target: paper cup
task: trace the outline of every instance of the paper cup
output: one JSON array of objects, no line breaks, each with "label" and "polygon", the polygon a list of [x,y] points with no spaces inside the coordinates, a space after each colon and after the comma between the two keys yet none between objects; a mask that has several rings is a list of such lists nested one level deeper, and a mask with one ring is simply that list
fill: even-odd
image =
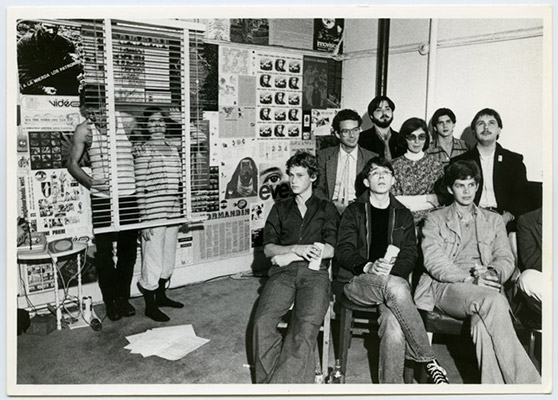
[{"label": "paper cup", "polygon": [[[314,270],[318,271],[320,268],[321,261],[322,259],[321,254],[320,257],[321,258],[309,262],[308,268]],[[322,252],[323,254],[324,245],[323,243],[315,242],[314,245],[320,249],[320,255]]]}]

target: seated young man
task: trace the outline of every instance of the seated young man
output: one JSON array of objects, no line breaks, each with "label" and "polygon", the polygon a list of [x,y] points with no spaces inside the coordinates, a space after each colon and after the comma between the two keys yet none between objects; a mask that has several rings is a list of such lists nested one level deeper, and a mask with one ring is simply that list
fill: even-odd
[{"label": "seated young man", "polygon": [[[379,305],[380,316],[378,333],[380,338],[379,365],[379,383],[403,383],[403,377],[405,357],[426,365],[426,369],[433,382],[437,384],[444,384],[448,382],[445,370],[437,363],[421,318],[412,298],[408,278],[417,261],[417,249],[414,220],[411,212],[400,203],[390,194],[390,190],[395,181],[393,168],[390,162],[380,157],[373,157],[366,164],[362,172],[364,184],[368,189],[345,209],[340,222],[336,249],[335,262],[339,269],[337,281],[344,283],[344,293],[353,302],[363,305]],[[393,245],[400,249],[399,254],[391,259],[384,258],[389,245]]]},{"label": "seated young man", "polygon": [[[329,304],[330,283],[328,270],[329,260],[333,257],[339,217],[336,207],[328,200],[320,199],[313,194],[313,186],[319,178],[316,158],[307,152],[298,152],[287,161],[287,173],[294,196],[278,202],[272,207],[264,228],[264,253],[273,263],[268,273],[269,279],[263,289],[254,317],[254,350],[256,383],[313,383],[315,378],[314,351],[318,334]],[[284,342],[276,326],[294,302],[294,308]],[[319,261],[319,267],[315,270],[310,268],[309,261]],[[323,243],[323,252],[315,243]]]},{"label": "seated young man", "polygon": [[534,384],[540,382],[540,376],[522,346],[515,333],[507,300],[500,292],[502,284],[508,280],[514,270],[513,258],[502,215],[475,206],[474,201],[481,177],[478,165],[472,160],[462,160],[451,164],[446,171],[445,184],[454,201],[450,206],[429,213],[424,226],[422,246],[426,273],[421,276],[415,295],[416,304],[421,309],[432,311],[434,307],[455,318],[461,319],[470,318],[471,332],[481,373],[481,384],[499,383]]}]

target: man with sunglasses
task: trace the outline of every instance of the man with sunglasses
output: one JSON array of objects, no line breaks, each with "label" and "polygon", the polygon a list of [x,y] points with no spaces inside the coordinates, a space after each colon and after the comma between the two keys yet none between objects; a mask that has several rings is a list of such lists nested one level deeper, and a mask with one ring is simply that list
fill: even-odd
[{"label": "man with sunglasses", "polygon": [[389,161],[380,157],[374,157],[367,162],[362,172],[364,185],[368,188],[356,201],[348,206],[343,214],[339,225],[334,266],[340,267],[334,283],[334,291],[341,284],[346,297],[354,303],[365,306],[378,305],[380,314],[378,334],[380,338],[379,361],[379,383],[403,383],[403,376],[405,357],[424,364],[427,372],[433,383],[440,384],[448,383],[446,373],[436,360],[421,318],[413,300],[408,279],[417,262],[418,253],[413,215],[389,193],[395,180],[393,167]]},{"label": "man with sunglasses", "polygon": [[332,127],[339,142],[338,146],[322,149],[317,152],[317,157],[320,174],[320,179],[316,188],[316,196],[332,201],[341,213],[349,203],[353,202],[366,188],[364,187],[359,173],[369,159],[378,155],[363,148],[358,145],[361,128],[362,119],[354,110],[344,109],[337,113],[332,122]]}]

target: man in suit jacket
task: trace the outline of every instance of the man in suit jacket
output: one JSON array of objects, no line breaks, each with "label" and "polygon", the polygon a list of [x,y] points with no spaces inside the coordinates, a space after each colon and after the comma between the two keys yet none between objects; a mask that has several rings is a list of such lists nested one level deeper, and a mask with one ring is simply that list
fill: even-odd
[{"label": "man in suit jacket", "polygon": [[475,204],[481,207],[495,211],[502,215],[508,230],[515,230],[512,222],[526,211],[525,192],[527,185],[526,168],[523,162],[523,156],[505,149],[497,142],[503,126],[500,115],[493,109],[485,108],[476,114],[471,124],[471,128],[477,139],[478,143],[474,148],[463,154],[452,159],[451,163],[460,160],[474,160],[481,169],[481,181],[475,197]]},{"label": "man in suit jacket", "polygon": [[377,96],[368,104],[368,112],[371,119],[374,124],[372,128],[361,133],[358,143],[361,147],[378,154],[388,160],[391,160],[402,155],[406,152],[406,144],[404,138],[400,137],[399,133],[390,128],[393,118],[393,113],[395,109],[395,104],[388,96]]},{"label": "man in suit jacket", "polygon": [[332,122],[334,133],[339,140],[339,146],[322,149],[317,152],[317,157],[320,174],[320,179],[316,188],[316,196],[332,201],[341,213],[347,205],[355,200],[365,189],[362,178],[360,174],[367,161],[377,155],[359,146],[358,143],[362,120],[358,113],[349,109],[345,109],[338,112]]}]

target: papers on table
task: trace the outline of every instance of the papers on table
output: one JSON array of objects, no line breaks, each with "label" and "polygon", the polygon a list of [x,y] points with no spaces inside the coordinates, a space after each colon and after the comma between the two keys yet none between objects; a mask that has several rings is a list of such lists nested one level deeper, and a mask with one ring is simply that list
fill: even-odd
[{"label": "papers on table", "polygon": [[197,337],[192,325],[175,326],[151,329],[146,332],[125,337],[131,343],[124,348],[130,350],[132,354],[140,354],[146,357],[154,355],[173,361],[181,358],[210,341],[207,339]]}]

